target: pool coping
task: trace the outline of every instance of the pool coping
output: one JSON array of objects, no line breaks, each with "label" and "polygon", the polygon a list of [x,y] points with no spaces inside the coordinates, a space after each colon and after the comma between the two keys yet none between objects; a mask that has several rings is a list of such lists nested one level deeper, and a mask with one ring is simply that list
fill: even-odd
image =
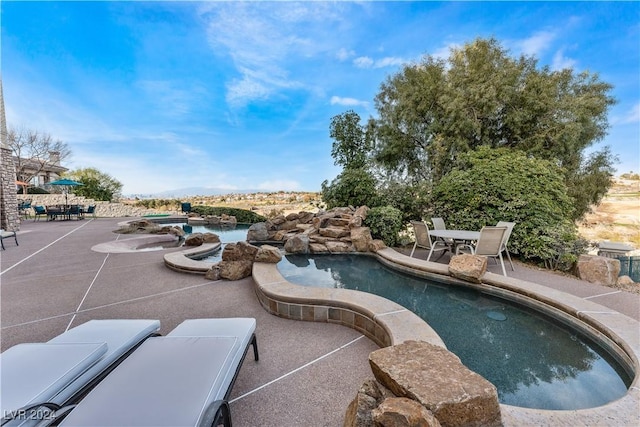
[{"label": "pool coping", "polygon": [[[396,269],[424,276],[443,276],[450,280],[548,312],[564,321],[589,332],[603,341],[604,347],[633,369],[634,377],[627,393],[619,399],[598,407],[568,411],[531,409],[500,404],[504,424],[513,426],[536,425],[640,425],[640,322],[627,316],[588,300],[541,285],[488,272],[483,277],[483,283],[476,285],[450,278],[447,265],[430,262],[404,255],[390,248],[385,248],[376,252],[375,256],[379,261]],[[256,293],[261,304],[268,312],[283,318],[341,324],[360,331],[382,347],[397,344],[409,339],[426,341],[446,348],[440,337],[424,320],[399,304],[375,295],[353,290],[305,287],[288,282],[278,270],[276,264],[266,263],[254,263],[253,272]]]}]

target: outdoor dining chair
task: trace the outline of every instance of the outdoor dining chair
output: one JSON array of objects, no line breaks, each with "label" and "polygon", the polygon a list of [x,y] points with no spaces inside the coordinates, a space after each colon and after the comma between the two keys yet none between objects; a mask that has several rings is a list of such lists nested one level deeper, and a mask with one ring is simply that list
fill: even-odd
[{"label": "outdoor dining chair", "polygon": [[45,207],[43,206],[38,205],[34,205],[33,208],[35,213],[34,216],[34,220],[38,220],[40,216],[44,216],[47,217],[47,211]]},{"label": "outdoor dining chair", "polygon": [[456,254],[468,252],[474,255],[477,255],[495,258],[499,258],[504,276],[507,276],[502,255],[504,237],[507,231],[507,227],[494,227],[486,226],[481,229],[479,238],[475,245],[469,244],[464,244],[457,247]]},{"label": "outdoor dining chair", "polygon": [[508,242],[513,229],[516,223],[514,222],[510,222],[500,221],[495,225],[498,227],[506,227],[507,229],[503,239],[501,252],[505,253],[508,259],[512,269],[512,271],[515,271],[514,266],[511,259],[508,248]]},{"label": "outdoor dining chair", "polygon": [[447,251],[450,250],[450,246],[442,240],[438,240],[432,241],[429,232],[428,226],[422,221],[410,221],[414,229],[415,237],[415,243],[409,257],[413,257],[416,248],[420,248],[430,250],[426,260],[429,261],[433,252],[442,252],[439,258]]}]

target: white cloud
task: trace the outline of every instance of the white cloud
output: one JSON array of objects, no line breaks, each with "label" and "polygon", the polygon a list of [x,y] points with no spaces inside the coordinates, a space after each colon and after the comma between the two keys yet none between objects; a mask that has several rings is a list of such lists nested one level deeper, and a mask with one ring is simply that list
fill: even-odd
[{"label": "white cloud", "polygon": [[345,61],[354,56],[355,52],[352,50],[348,50],[344,48],[341,48],[336,54],[336,58],[340,61]]},{"label": "white cloud", "polygon": [[525,39],[515,43],[520,49],[523,54],[528,55],[539,56],[543,52],[550,48],[551,44],[556,37],[556,35],[554,32],[546,31],[539,31],[532,36],[526,39]]},{"label": "white cloud", "polygon": [[382,68],[401,65],[407,62],[403,59],[398,57],[385,57],[381,59],[375,60],[367,56],[360,56],[362,57],[355,58],[353,62],[356,67],[361,68]]},{"label": "white cloud", "polygon": [[621,120],[620,123],[623,124],[627,124],[640,123],[640,103],[636,103]]},{"label": "white cloud", "polygon": [[554,55],[553,59],[552,66],[551,66],[553,70],[558,71],[564,69],[573,69],[578,61],[565,56],[562,49],[557,51]]},{"label": "white cloud", "polygon": [[357,106],[368,107],[368,102],[355,99],[355,98],[344,97],[332,96],[330,101],[331,105],[353,106]]}]

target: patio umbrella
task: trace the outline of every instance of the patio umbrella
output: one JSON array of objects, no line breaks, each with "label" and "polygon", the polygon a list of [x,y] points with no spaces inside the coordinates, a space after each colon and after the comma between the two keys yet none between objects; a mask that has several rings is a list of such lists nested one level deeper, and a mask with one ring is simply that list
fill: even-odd
[{"label": "patio umbrella", "polygon": [[[68,179],[62,178],[64,179],[59,179],[48,183],[49,185],[53,185],[69,187],[84,185],[83,183],[69,179]],[[68,203],[68,188],[64,190],[65,198],[65,207]]]}]

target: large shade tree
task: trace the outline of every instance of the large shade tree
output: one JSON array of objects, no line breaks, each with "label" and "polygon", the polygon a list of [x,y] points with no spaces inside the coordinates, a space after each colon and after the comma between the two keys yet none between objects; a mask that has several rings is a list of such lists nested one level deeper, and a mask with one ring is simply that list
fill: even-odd
[{"label": "large shade tree", "polygon": [[395,174],[402,173],[411,181],[436,185],[452,168],[459,155],[482,146],[520,150],[530,156],[551,161],[559,167],[575,208],[573,219],[582,217],[592,204],[598,203],[608,190],[616,159],[607,148],[587,155],[586,150],[605,136],[608,127],[607,110],[615,101],[609,94],[612,87],[590,72],[575,73],[571,68],[556,71],[546,67],[539,67],[536,58],[527,56],[513,57],[494,39],[478,39],[459,48],[452,49],[447,60],[428,55],[419,63],[407,65],[398,73],[390,77],[383,83],[375,101],[379,116],[375,121],[376,161]]},{"label": "large shade tree", "polygon": [[101,201],[113,201],[119,199],[121,195],[121,191],[123,184],[109,175],[94,168],[81,168],[69,172],[64,176],[83,183],[82,186],[74,187],[73,192],[77,195]]}]

